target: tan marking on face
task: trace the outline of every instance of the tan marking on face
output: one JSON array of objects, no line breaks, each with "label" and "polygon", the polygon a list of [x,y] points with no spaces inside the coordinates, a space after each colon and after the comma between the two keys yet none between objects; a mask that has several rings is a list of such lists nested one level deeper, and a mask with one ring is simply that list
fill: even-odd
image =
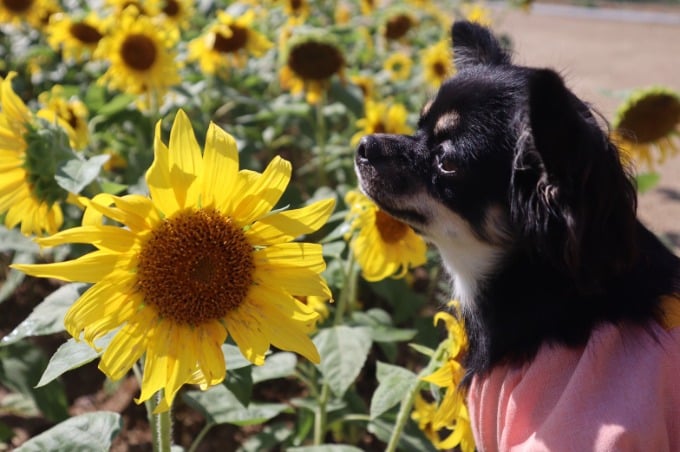
[{"label": "tan marking on face", "polygon": [[421,117],[425,116],[429,111],[431,107],[434,102],[434,99],[430,99],[422,108],[420,114]]},{"label": "tan marking on face", "polygon": [[460,116],[457,111],[449,111],[437,120],[436,125],[435,123],[434,133],[437,134],[454,129],[458,124],[460,120]]}]

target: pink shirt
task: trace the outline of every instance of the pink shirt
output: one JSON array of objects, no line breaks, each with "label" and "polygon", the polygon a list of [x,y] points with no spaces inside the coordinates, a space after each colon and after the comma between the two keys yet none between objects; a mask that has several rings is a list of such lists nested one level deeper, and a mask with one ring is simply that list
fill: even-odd
[{"label": "pink shirt", "polygon": [[654,451],[680,451],[680,326],[667,330],[656,324],[652,327],[655,338],[642,328],[605,325],[595,330],[586,346],[579,349],[571,349],[561,346],[542,346],[534,361],[521,367],[498,366],[486,378],[474,378],[468,396],[468,405],[477,446],[480,451],[552,451]]}]

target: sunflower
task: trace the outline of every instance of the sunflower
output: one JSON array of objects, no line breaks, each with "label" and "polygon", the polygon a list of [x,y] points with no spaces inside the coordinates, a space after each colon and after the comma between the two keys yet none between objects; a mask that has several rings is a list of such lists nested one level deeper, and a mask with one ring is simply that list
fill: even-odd
[{"label": "sunflower", "polygon": [[490,15],[490,10],[486,7],[478,3],[467,3],[462,5],[463,12],[465,16],[468,21],[477,23],[484,26],[491,26],[492,22]]},{"label": "sunflower", "polygon": [[338,46],[326,35],[312,32],[305,34],[294,36],[287,42],[286,65],[280,70],[279,79],[282,87],[289,90],[295,94],[305,91],[307,101],[313,104],[318,103],[330,83],[330,79],[337,73],[342,79],[345,62],[344,55]]},{"label": "sunflower", "polygon": [[17,74],[11,71],[5,80],[0,79],[0,214],[5,214],[5,225],[10,229],[21,223],[21,232],[26,235],[57,232],[63,221],[63,214],[59,203],[68,198],[68,193],[56,184],[54,177],[57,161],[70,155],[70,151],[65,144],[67,140],[63,130],[48,123],[42,125],[12,89],[12,80]]},{"label": "sunflower", "polygon": [[104,26],[101,20],[94,12],[90,12],[88,15],[81,19],[75,19],[64,13],[55,14],[50,21],[46,31],[48,44],[56,51],[61,50],[63,55],[64,59],[80,62],[88,61],[98,44],[104,36]]},{"label": "sunflower", "polygon": [[366,75],[353,75],[355,76],[350,76],[350,80],[354,85],[358,86],[361,91],[363,96],[366,100],[374,98],[375,87],[375,83],[374,79],[370,76]]},{"label": "sunflower", "polygon": [[252,23],[255,17],[255,12],[251,9],[237,19],[222,11],[218,12],[217,22],[210,27],[206,33],[190,42],[188,46],[188,61],[198,61],[203,72],[213,75],[227,70],[230,66],[243,67],[247,60],[247,55],[262,56],[273,44],[266,37],[252,28]]},{"label": "sunflower", "polygon": [[153,23],[151,18],[140,14],[136,8],[127,7],[118,18],[118,22],[109,35],[102,39],[94,54],[96,58],[109,61],[111,65],[98,81],[106,84],[113,89],[118,89],[131,94],[147,96],[143,101],[159,103],[169,88],[180,83],[179,72],[175,57],[174,42],[170,34],[165,28]]},{"label": "sunflower", "polygon": [[26,23],[36,28],[40,28],[45,22],[46,13],[52,9],[50,7],[53,2],[46,0],[0,0],[0,24],[8,24],[19,25]]},{"label": "sunflower", "polygon": [[425,264],[426,260],[426,245],[423,239],[414,232],[412,228],[404,223],[393,218],[380,209],[369,199],[357,191],[351,191],[346,194],[345,200],[350,209],[347,218],[350,225],[350,229],[345,238],[349,240],[352,251],[362,270],[362,276],[368,281],[378,281],[391,276],[397,278],[403,277],[407,272],[409,268]]},{"label": "sunflower", "polygon": [[[464,375],[464,370],[459,361],[467,347],[467,343],[462,323],[453,315],[447,312],[439,312],[433,317],[436,325],[441,319],[445,323],[448,334],[448,349],[444,361],[438,370],[423,379],[444,391],[443,397],[437,402],[428,403],[418,394],[415,401],[415,407],[412,417],[437,449],[452,449],[458,446],[463,451],[475,451],[475,445],[471,427],[469,414],[465,403],[465,399],[458,387]],[[456,310],[456,304],[449,304]]]},{"label": "sunflower", "polygon": [[360,0],[360,6],[361,14],[364,15],[369,16],[367,15],[372,15],[378,6],[378,4],[377,6],[378,0]]},{"label": "sunflower", "polygon": [[[156,127],[153,162],[145,177],[151,197],[139,195],[116,196],[103,194],[84,202],[88,205],[83,225],[37,241],[42,247],[70,243],[89,243],[98,249],[73,261],[36,265],[15,265],[19,269],[34,276],[95,283],[67,312],[64,323],[69,333],[93,345],[99,337],[119,329],[101,356],[99,367],[111,380],[121,379],[144,354],[142,386],[138,404],[162,389],[164,397],[157,410],[168,410],[182,384],[199,384],[203,390],[224,380],[225,362],[220,348],[229,334],[246,358],[256,365],[262,365],[270,345],[298,353],[318,364],[319,355],[308,334],[314,329],[318,314],[293,296],[332,296],[320,274],[325,267],[320,244],[291,242],[295,237],[317,230],[329,219],[335,200],[320,201],[298,210],[271,212],[291,178],[291,165],[276,156],[262,174],[238,169],[238,154],[234,138],[213,124],[209,125],[203,155],[195,138],[189,118],[180,109],[174,121],[167,146],[161,140],[160,120]],[[121,224],[122,228],[102,223],[102,215]]]},{"label": "sunflower", "polygon": [[388,17],[384,25],[383,34],[386,40],[391,41],[397,41],[403,38],[413,27],[416,23],[416,19],[411,14],[404,12],[398,12]]},{"label": "sunflower", "polygon": [[424,67],[424,75],[426,82],[433,87],[437,88],[454,73],[451,50],[448,41],[440,41],[440,42],[425,49],[422,54],[422,63]]},{"label": "sunflower", "polygon": [[151,0],[147,3],[149,4],[149,9],[159,15],[163,20],[171,22],[171,23],[174,28],[185,29],[189,27],[192,16],[195,14],[194,2],[191,0]]},{"label": "sunflower", "polygon": [[613,139],[622,151],[624,156],[635,163],[644,165],[651,169],[657,164],[662,164],[668,157],[677,155],[680,149],[680,95],[675,91],[662,87],[652,87],[634,92],[620,107],[613,122]]},{"label": "sunflower", "polygon": [[88,110],[84,103],[75,97],[67,98],[61,85],[56,85],[48,92],[41,93],[38,97],[39,101],[46,107],[37,112],[37,116],[51,122],[57,121],[67,133],[69,137],[70,144],[73,149],[82,149],[88,144]]},{"label": "sunflower", "polygon": [[356,124],[360,129],[351,139],[351,144],[355,146],[364,135],[376,133],[404,134],[408,134],[412,133],[412,128],[407,125],[407,119],[408,113],[406,108],[403,104],[397,103],[385,103],[367,100],[365,110],[365,117],[358,120]]},{"label": "sunflower", "polygon": [[385,61],[383,67],[389,73],[391,81],[401,81],[406,80],[410,77],[413,62],[409,56],[401,52],[394,52]]},{"label": "sunflower", "polygon": [[310,6],[308,0],[283,0],[284,11],[288,16],[288,25],[299,25],[304,23],[308,17],[310,13]]}]

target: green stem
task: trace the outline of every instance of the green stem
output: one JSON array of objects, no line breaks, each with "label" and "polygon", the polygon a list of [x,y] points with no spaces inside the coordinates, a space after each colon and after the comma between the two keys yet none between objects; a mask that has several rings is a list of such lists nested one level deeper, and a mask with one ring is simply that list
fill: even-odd
[{"label": "green stem", "polygon": [[438,366],[442,357],[447,350],[449,345],[449,340],[444,340],[439,345],[426,367],[420,371],[413,383],[412,383],[400,405],[400,409],[385,452],[392,452],[396,451],[398,443],[409,418],[416,397],[425,383],[422,378],[432,373]]},{"label": "green stem", "polygon": [[323,113],[323,107],[325,104],[325,93],[319,103],[315,106],[316,120],[316,140],[318,148],[318,153],[319,163],[318,168],[319,186],[323,187],[328,185],[328,179],[326,171],[327,152],[326,147],[326,135],[327,135],[325,119]]},{"label": "green stem", "polygon": [[163,397],[163,391],[161,388],[154,397],[154,401],[151,405],[152,408],[151,415],[152,446],[154,452],[170,452],[171,450],[172,441],[171,408],[163,412],[154,413],[155,409],[161,401]]},{"label": "green stem", "polygon": [[187,452],[195,452],[197,449],[200,443],[205,436],[212,427],[214,424],[210,422],[207,422],[206,424],[199,433],[193,441],[190,447]]},{"label": "green stem", "polygon": [[315,412],[314,437],[314,445],[321,445],[324,439],[327,426],[327,405],[330,394],[330,389],[327,381],[325,381],[322,388],[318,403],[318,406]]},{"label": "green stem", "polygon": [[357,284],[357,273],[355,270],[355,261],[353,253],[350,252],[346,263],[344,279],[345,287],[341,293],[337,302],[333,326],[338,326],[343,322],[345,315],[349,310],[351,304],[355,301]]}]

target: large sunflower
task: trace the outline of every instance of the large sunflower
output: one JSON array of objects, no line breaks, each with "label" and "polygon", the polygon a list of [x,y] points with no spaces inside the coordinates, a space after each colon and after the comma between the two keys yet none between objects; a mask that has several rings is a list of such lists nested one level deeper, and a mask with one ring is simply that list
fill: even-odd
[{"label": "large sunflower", "polygon": [[613,139],[619,146],[625,157],[637,164],[645,166],[650,169],[654,169],[655,165],[663,163],[668,157],[678,154],[680,150],[680,95],[675,91],[662,87],[654,87],[636,91],[621,105],[613,122]]},{"label": "large sunflower", "polygon": [[425,264],[427,247],[423,239],[414,232],[412,228],[404,223],[393,218],[380,209],[369,199],[357,191],[349,191],[345,199],[349,207],[348,220],[350,224],[350,230],[346,237],[350,242],[350,246],[354,255],[362,270],[362,276],[368,281],[378,281],[391,276],[396,278],[403,277],[410,268]]},{"label": "large sunflower", "polygon": [[261,56],[273,45],[266,37],[252,28],[252,23],[255,17],[255,12],[251,9],[237,19],[222,11],[218,12],[218,19],[203,35],[191,41],[188,46],[188,60],[193,61],[198,61],[203,72],[210,74],[223,72],[232,66],[241,67],[246,63],[248,55]]},{"label": "large sunflower", "polygon": [[12,80],[17,74],[12,72],[3,81],[0,77],[0,215],[5,213],[5,225],[10,229],[21,223],[21,232],[26,235],[30,234],[55,233],[62,226],[63,218],[60,202],[67,199],[68,193],[57,185],[54,179],[55,161],[64,156],[60,141],[66,139],[65,134],[57,127],[50,128],[49,124],[43,129],[37,119],[12,89]]},{"label": "large sunflower", "polygon": [[433,87],[438,88],[447,79],[452,76],[454,72],[451,48],[447,41],[440,41],[440,42],[425,49],[422,54],[422,64],[424,68],[424,75],[425,81]]},{"label": "large sunflower", "polygon": [[102,39],[95,52],[95,58],[109,61],[110,66],[100,79],[100,83],[107,83],[109,87],[121,90],[131,94],[148,96],[143,101],[160,102],[168,89],[180,82],[178,67],[175,56],[174,41],[167,29],[154,23],[150,17],[140,14],[137,8],[127,7],[118,18],[118,22],[109,35]]},{"label": "large sunflower", "polygon": [[[84,224],[38,241],[44,247],[76,242],[94,245],[97,250],[70,262],[15,266],[29,275],[95,283],[70,309],[65,318],[66,329],[76,338],[82,337],[91,345],[106,333],[119,329],[101,357],[99,368],[113,380],[121,378],[144,355],[144,367],[140,403],[164,388],[160,410],[168,409],[182,384],[200,384],[203,389],[223,381],[226,366],[220,347],[229,334],[247,359],[260,366],[270,345],[296,352],[317,363],[320,357],[309,336],[319,314],[293,296],[332,296],[320,274],[325,267],[320,244],[291,242],[295,237],[315,231],[325,223],[333,210],[334,200],[320,201],[298,210],[272,212],[289,181],[292,169],[288,162],[276,156],[262,174],[238,169],[238,154],[234,139],[214,124],[209,124],[203,156],[185,112],[180,111],[175,118],[167,147],[161,140],[160,121],[155,129],[155,159],[145,176],[151,197],[101,195],[88,202]],[[92,210],[120,223],[122,227],[104,224]]]},{"label": "large sunflower", "polygon": [[357,120],[356,124],[360,129],[355,133],[351,139],[351,144],[355,146],[364,135],[376,133],[403,134],[408,134],[412,133],[412,129],[407,123],[408,112],[405,106],[399,103],[386,103],[374,101],[369,99],[365,104],[365,117]]},{"label": "large sunflower", "polygon": [[98,44],[104,36],[104,26],[100,18],[93,11],[81,19],[75,19],[64,13],[55,14],[51,20],[47,28],[47,39],[48,43],[53,49],[62,51],[64,59],[71,60],[78,62],[87,61],[94,52]]}]

